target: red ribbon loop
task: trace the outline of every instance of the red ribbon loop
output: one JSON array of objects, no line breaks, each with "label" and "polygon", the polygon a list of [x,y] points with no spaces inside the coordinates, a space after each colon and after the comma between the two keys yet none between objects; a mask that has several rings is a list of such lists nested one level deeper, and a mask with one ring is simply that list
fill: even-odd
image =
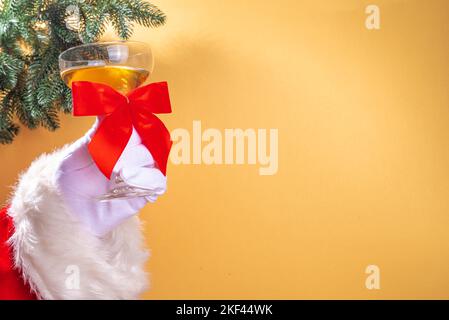
[{"label": "red ribbon loop", "polygon": [[123,152],[131,136],[133,125],[141,138],[142,142],[151,153],[161,172],[165,175],[169,153],[172,145],[169,132],[161,120],[153,114],[171,113],[171,106],[166,82],[154,83],[136,89],[125,96],[105,84],[95,83],[84,81],[72,82],[73,110],[74,116],[100,116],[104,117],[88,146],[89,151],[95,163],[103,174],[110,179],[115,165]]}]

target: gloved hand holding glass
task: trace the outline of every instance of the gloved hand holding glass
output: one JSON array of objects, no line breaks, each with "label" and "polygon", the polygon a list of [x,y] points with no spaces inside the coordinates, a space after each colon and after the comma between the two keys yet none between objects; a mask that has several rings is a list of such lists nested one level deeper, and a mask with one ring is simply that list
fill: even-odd
[{"label": "gloved hand holding glass", "polygon": [[67,203],[78,216],[97,234],[104,234],[124,219],[136,213],[149,201],[153,202],[166,191],[166,164],[171,145],[170,134],[163,124],[153,113],[171,113],[166,82],[141,87],[151,74],[153,67],[153,58],[150,48],[145,43],[131,42],[107,42],[84,45],[70,49],[61,54],[60,59],[61,76],[68,86],[72,88],[74,103],[74,114],[80,116],[97,115],[97,121],[91,130],[83,137],[69,147],[58,172],[57,179]]}]

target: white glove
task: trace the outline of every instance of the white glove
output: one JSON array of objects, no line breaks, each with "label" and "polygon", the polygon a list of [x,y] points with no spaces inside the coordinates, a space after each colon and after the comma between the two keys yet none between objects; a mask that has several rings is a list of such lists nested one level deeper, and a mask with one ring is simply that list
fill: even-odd
[{"label": "white glove", "polygon": [[[92,233],[98,236],[102,236],[106,234],[128,218],[134,215],[145,206],[148,201],[153,202],[166,191],[166,178],[159,169],[155,168],[155,162],[149,150],[143,145],[139,136],[134,129],[131,137],[117,164],[115,165],[111,180],[107,179],[97,167],[90,155],[87,147],[101,120],[97,120],[95,124],[84,136],[69,147],[56,175],[57,183],[66,206]],[[113,189],[128,186],[150,190],[150,196],[144,197],[113,199],[105,201],[98,200]],[[117,184],[116,180],[123,181]]]}]

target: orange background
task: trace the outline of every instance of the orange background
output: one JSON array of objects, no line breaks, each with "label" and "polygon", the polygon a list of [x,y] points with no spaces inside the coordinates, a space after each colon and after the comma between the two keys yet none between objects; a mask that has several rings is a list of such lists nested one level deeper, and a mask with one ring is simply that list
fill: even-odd
[{"label": "orange background", "polygon": [[[151,43],[156,57],[156,68],[152,81],[169,80],[175,114],[163,117],[169,128],[192,128],[192,120],[201,120],[204,128],[279,128],[279,173],[274,176],[259,176],[257,166],[219,166],[191,165],[169,166],[169,192],[154,205],[148,205],[142,212],[148,246],[153,250],[148,266],[153,287],[144,297],[149,299],[182,298],[287,298],[449,298],[449,38],[449,3],[445,1],[390,0],[384,1],[337,0],[333,1],[297,0],[265,1],[177,0],[154,1],[168,14],[168,25],[156,30],[137,28],[133,39]],[[54,133],[24,130],[12,145],[0,147],[0,200],[4,201],[18,174],[40,153],[52,150],[81,136],[90,126],[92,119],[76,119],[65,115],[60,130]],[[381,8],[381,30],[371,32],[365,28],[365,7],[373,2]],[[371,292],[365,288],[365,268],[371,264],[379,265],[381,272],[381,290]]]}]

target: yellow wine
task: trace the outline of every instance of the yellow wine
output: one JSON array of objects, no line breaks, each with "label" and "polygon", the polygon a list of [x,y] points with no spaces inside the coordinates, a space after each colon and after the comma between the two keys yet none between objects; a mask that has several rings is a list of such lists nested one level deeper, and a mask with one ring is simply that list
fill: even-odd
[{"label": "yellow wine", "polygon": [[148,70],[122,66],[97,66],[93,67],[83,67],[67,69],[61,75],[62,78],[70,88],[73,81],[86,81],[105,84],[110,86],[123,94],[126,94],[144,83],[150,75]]}]

